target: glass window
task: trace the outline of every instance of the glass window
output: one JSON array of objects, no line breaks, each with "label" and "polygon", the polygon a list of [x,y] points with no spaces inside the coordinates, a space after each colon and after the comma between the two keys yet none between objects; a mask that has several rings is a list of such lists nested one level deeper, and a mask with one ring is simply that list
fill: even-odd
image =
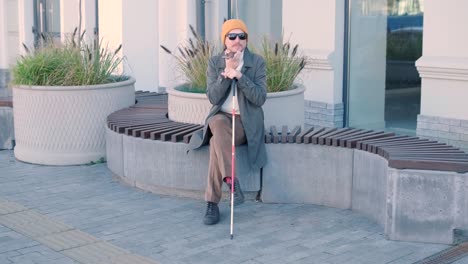
[{"label": "glass window", "polygon": [[260,42],[263,36],[268,35],[274,39],[278,39],[281,37],[282,27],[282,0],[258,0],[254,1],[248,0],[230,0],[234,3],[232,12],[235,18],[242,19],[246,23],[249,30],[249,45],[258,45]]},{"label": "glass window", "polygon": [[392,131],[402,134],[415,134],[417,116],[420,110],[420,93],[421,81],[414,62],[422,55],[423,0],[350,0],[349,35],[349,53],[347,119],[348,126]]},{"label": "glass window", "polygon": [[60,39],[60,0],[35,0],[35,27],[36,41],[40,40],[40,35],[43,34],[46,36],[49,36],[55,39]]}]

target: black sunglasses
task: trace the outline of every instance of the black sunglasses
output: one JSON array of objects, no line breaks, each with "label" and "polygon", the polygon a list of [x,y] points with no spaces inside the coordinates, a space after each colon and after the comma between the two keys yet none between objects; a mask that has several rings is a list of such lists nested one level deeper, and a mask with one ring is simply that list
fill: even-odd
[{"label": "black sunglasses", "polygon": [[226,34],[226,37],[230,38],[228,39],[231,40],[235,40],[238,36],[240,40],[245,40],[247,38],[247,34],[245,33],[228,33],[230,34]]}]

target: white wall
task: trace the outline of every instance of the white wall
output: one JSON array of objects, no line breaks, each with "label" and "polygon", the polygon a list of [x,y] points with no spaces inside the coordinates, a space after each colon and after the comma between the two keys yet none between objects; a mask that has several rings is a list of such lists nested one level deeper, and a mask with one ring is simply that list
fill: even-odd
[{"label": "white wall", "polygon": [[7,9],[6,0],[0,0],[0,69],[4,69],[8,68],[8,48],[7,43],[8,45],[7,36]]},{"label": "white wall", "polygon": [[125,71],[136,78],[135,90],[158,91],[159,84],[158,63],[159,58],[158,15],[158,2],[153,0],[139,0],[138,3],[131,1],[123,1],[123,31],[122,48],[123,52],[127,59],[128,64],[125,65]]},{"label": "white wall", "polygon": [[468,9],[468,1],[464,0],[449,0],[443,1],[427,0],[425,6],[423,40],[423,56],[418,60],[416,64],[422,79],[421,98],[421,115],[468,120],[468,109],[467,105],[468,91],[468,26],[468,16],[465,14]]},{"label": "white wall", "polygon": [[136,77],[136,82],[135,86],[136,90],[154,91],[158,91],[158,49],[159,45],[158,36],[158,2],[151,0],[140,0],[137,5],[133,2],[121,0],[99,0],[99,36],[104,39],[104,43],[109,42],[109,47],[116,48],[122,43],[121,53],[126,59],[126,63],[124,66],[124,73]]},{"label": "white wall", "polygon": [[20,53],[19,31],[18,10],[18,0],[6,0],[6,15],[7,19],[6,21],[7,55],[7,62],[9,66],[10,66],[16,63],[16,60]]},{"label": "white wall", "polygon": [[159,2],[159,44],[157,46],[159,58],[159,86],[162,88],[171,88],[186,81],[178,70],[175,58],[170,55],[161,49],[159,45],[163,45],[173,52],[177,52],[176,47],[188,38],[193,36],[189,29],[189,24],[196,28],[196,10],[195,0],[164,0]]},{"label": "white wall", "polygon": [[292,44],[299,44],[299,48],[307,55],[313,58],[312,70],[303,72],[300,76],[306,89],[305,96],[305,100],[317,101],[331,104],[342,103],[342,97],[343,46],[344,18],[344,2],[340,0],[283,0],[283,21],[284,35],[287,40],[289,37]]},{"label": "white wall", "polygon": [[25,51],[23,47],[23,43],[29,47],[32,47],[34,43],[34,36],[32,30],[34,23],[34,16],[33,1],[27,0],[18,0],[17,4],[18,4],[18,30],[19,34],[18,43],[19,54],[25,54]]},{"label": "white wall", "polygon": [[[60,0],[60,28],[62,40],[65,40],[68,34],[72,33],[79,25],[79,0]],[[81,31],[86,30],[86,34],[87,38],[91,39],[93,35],[96,24],[95,14],[96,10],[95,5],[95,0],[82,0],[82,10],[81,8],[82,16]]]},{"label": "white wall", "polygon": [[468,1],[464,0],[446,0],[442,1],[432,0],[426,0],[424,13],[423,52],[424,56],[464,57],[468,57],[468,16],[466,15],[468,10]]}]

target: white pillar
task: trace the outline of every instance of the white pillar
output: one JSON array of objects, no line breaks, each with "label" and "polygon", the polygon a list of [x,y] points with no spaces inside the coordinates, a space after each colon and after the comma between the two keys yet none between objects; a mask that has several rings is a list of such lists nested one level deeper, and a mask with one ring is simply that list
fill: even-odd
[{"label": "white pillar", "polygon": [[0,70],[9,68],[8,67],[8,44],[7,42],[8,38],[7,19],[6,0],[0,0]]},{"label": "white pillar", "polygon": [[164,46],[173,52],[178,53],[176,49],[177,45],[185,41],[190,37],[194,38],[189,28],[189,24],[196,28],[196,5],[195,0],[165,0],[159,2],[159,45],[158,45],[157,45],[159,57],[159,84],[161,91],[167,88],[171,88],[185,82],[183,77],[177,67],[176,60],[170,55],[161,49],[160,44]]},{"label": "white pillar", "polygon": [[424,137],[433,138],[459,147],[468,151],[468,109],[466,101],[468,97],[468,34],[466,10],[468,10],[468,1],[462,0],[448,0],[444,1],[426,0],[424,8],[423,55],[416,63],[419,72],[422,79],[421,96],[421,109],[417,125],[417,134]]},{"label": "white pillar", "polygon": [[134,2],[121,0],[99,0],[99,37],[104,39],[104,43],[108,42],[110,47],[117,47],[122,44],[122,54],[126,59],[126,63],[124,66],[124,73],[136,77],[135,90],[158,91],[158,65],[159,61],[158,18],[158,1],[150,0],[140,0],[136,5]]},{"label": "white pillar", "polygon": [[259,47],[264,36],[268,36],[273,40],[281,38],[282,28],[282,0],[257,0],[253,1],[247,0],[237,0],[238,7],[237,8],[237,17],[245,21],[249,31],[249,46],[255,45]]},{"label": "white pillar", "polygon": [[[60,28],[62,40],[65,40],[68,35],[72,33],[75,29],[79,27],[79,0],[60,0]],[[96,15],[95,0],[82,0],[81,7],[82,16],[81,27],[82,32],[86,29],[86,38],[91,39],[94,33],[94,30],[96,26]]]},{"label": "white pillar", "polygon": [[304,71],[299,77],[306,88],[305,95],[305,123],[311,125],[316,125],[334,127],[341,127],[343,120],[342,85],[343,61],[343,55],[344,9],[344,1],[338,0],[283,0],[283,21],[284,35],[285,39],[289,38],[292,45],[299,44],[299,49],[303,51],[305,55],[310,56],[313,60],[310,71]]},{"label": "white pillar", "polygon": [[6,89],[9,77],[8,64],[8,52],[9,54],[8,45],[7,21],[6,0],[0,0],[0,97],[8,95],[8,90]]},{"label": "white pillar", "polygon": [[23,43],[29,47],[33,47],[34,41],[33,27],[34,25],[34,16],[33,1],[27,0],[18,0],[18,17],[19,39],[19,47],[20,54],[25,54],[25,51],[23,47]]}]

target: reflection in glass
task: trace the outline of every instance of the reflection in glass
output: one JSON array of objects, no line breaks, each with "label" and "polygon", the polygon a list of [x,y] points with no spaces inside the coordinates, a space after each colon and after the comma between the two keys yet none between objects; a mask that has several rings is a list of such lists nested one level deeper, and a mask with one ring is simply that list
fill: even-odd
[{"label": "reflection in glass", "polygon": [[422,55],[423,0],[350,0],[350,22],[348,85],[348,126],[375,129],[383,129],[389,131],[394,131],[400,134],[415,134],[417,113],[418,115],[420,110],[420,91],[421,81],[414,62]]}]

